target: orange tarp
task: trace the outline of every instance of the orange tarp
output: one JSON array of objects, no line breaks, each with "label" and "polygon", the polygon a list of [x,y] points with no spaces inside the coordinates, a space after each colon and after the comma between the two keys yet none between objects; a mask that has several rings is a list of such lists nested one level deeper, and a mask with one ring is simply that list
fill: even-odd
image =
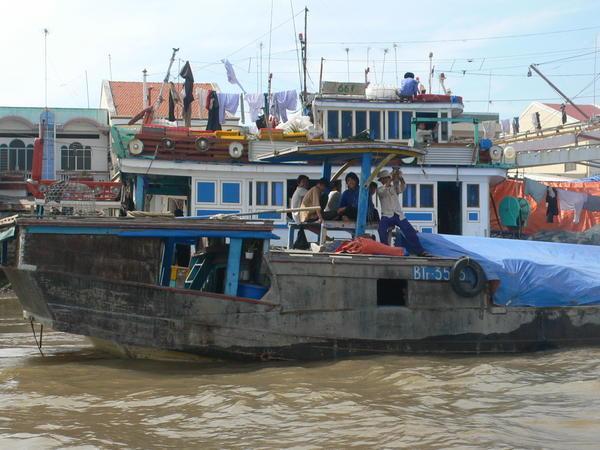
[{"label": "orange tarp", "polygon": [[403,248],[395,247],[380,243],[371,239],[359,237],[351,241],[347,241],[341,244],[336,251],[336,253],[368,254],[373,255],[402,256],[404,256],[404,252]]},{"label": "orange tarp", "polygon": [[[554,217],[554,223],[546,223],[546,212],[547,206],[544,199],[538,205],[530,195],[524,196],[524,182],[519,180],[506,180],[491,189],[491,194],[494,201],[490,206],[490,215],[491,229],[497,231],[501,229],[498,223],[499,211],[494,212],[494,203],[497,209],[504,197],[509,196],[526,198],[530,205],[531,211],[527,224],[524,230],[524,234],[534,234],[543,230],[559,230],[577,232],[584,231],[596,225],[600,225],[600,212],[591,212],[583,209],[581,215],[579,224],[573,223],[574,215],[574,210],[563,211],[559,206],[560,214]],[[543,182],[542,184],[559,189],[586,193],[595,196],[600,196],[600,182]]]}]

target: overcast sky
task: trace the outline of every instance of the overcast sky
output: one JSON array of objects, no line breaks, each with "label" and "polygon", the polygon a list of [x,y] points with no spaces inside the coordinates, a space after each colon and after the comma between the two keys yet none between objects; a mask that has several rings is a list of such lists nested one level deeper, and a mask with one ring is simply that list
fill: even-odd
[{"label": "overcast sky", "polygon": [[[533,99],[560,102],[556,93],[537,76],[526,77],[528,63],[543,63],[539,68],[569,95],[579,94],[579,103],[592,103],[594,99],[594,73],[600,71],[596,61],[595,42],[600,32],[600,2],[592,0],[474,2],[453,0],[420,2],[395,1],[307,0],[273,0],[271,40],[269,38],[272,0],[186,1],[32,1],[22,0],[3,3],[0,85],[0,106],[44,106],[44,28],[48,28],[48,105],[59,107],[87,107],[85,71],[88,75],[90,107],[99,106],[101,80],[109,78],[109,53],[112,60],[112,80],[141,81],[142,69],[147,68],[152,82],[164,79],[172,46],[180,49],[173,74],[186,59],[191,61],[196,81],[216,81],[224,92],[239,92],[239,88],[228,83],[220,59],[227,57],[233,63],[239,79],[248,92],[266,89],[266,75],[269,65],[273,76],[273,90],[300,89],[293,16],[297,33],[304,27],[303,7],[308,6],[309,91],[318,88],[320,57],[325,58],[323,80],[363,81],[365,67],[371,67],[370,81],[393,86],[406,70],[414,72],[427,81],[428,55],[432,51],[435,68],[433,91],[439,92],[438,73],[445,72],[447,85],[455,94],[464,96],[466,111],[499,111],[502,117],[517,115]],[[262,73],[260,77],[259,46],[263,42]],[[600,104],[600,83],[599,79],[595,89]]]}]

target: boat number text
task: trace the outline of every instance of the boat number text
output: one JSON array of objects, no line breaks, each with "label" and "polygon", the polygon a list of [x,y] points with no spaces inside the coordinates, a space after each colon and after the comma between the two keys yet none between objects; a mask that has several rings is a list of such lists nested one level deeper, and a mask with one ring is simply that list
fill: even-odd
[{"label": "boat number text", "polygon": [[[438,281],[448,281],[450,278],[451,267],[422,266],[413,266],[413,280]],[[464,277],[464,274],[461,273],[461,276]]]}]

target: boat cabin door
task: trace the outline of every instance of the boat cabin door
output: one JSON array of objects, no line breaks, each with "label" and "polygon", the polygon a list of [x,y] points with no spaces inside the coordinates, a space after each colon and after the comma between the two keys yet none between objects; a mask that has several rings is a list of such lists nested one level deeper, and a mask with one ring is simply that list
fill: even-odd
[{"label": "boat cabin door", "polygon": [[438,217],[438,221],[437,232],[441,234],[462,235],[462,206],[461,202],[462,182],[450,181],[452,182],[437,182],[437,191],[438,207],[437,211]]}]

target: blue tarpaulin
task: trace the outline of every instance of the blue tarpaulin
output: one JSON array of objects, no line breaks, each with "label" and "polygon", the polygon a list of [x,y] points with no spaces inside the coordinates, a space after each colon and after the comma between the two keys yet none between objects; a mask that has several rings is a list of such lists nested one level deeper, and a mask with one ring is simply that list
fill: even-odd
[{"label": "blue tarpaulin", "polygon": [[485,272],[488,280],[499,280],[500,284],[494,295],[494,302],[499,305],[514,306],[567,306],[600,304],[600,246],[571,244],[464,236],[441,235],[420,233],[419,236],[423,246],[427,251],[437,256],[457,258],[463,256],[469,256],[478,262]]}]

